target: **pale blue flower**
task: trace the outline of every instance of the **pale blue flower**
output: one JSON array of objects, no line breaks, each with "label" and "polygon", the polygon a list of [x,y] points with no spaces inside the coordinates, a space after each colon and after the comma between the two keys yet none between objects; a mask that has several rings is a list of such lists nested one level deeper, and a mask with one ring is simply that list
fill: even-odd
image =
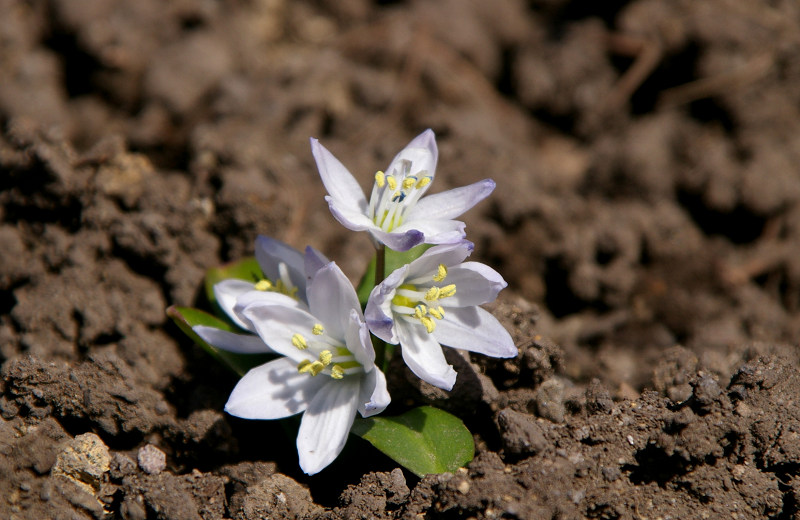
[{"label": "pale blue flower", "polygon": [[193,331],[208,344],[220,349],[237,353],[268,353],[273,351],[257,335],[254,325],[234,311],[239,297],[252,291],[254,299],[267,294],[280,295],[287,305],[307,307],[306,291],[307,279],[329,261],[322,254],[308,246],[305,255],[282,242],[265,236],[258,236],[255,245],[255,256],[265,278],[251,281],[236,279],[225,279],[214,285],[213,290],[218,304],[228,317],[242,329],[244,333],[235,333],[208,326],[198,325],[193,327]]},{"label": "pale blue flower", "polygon": [[342,271],[332,261],[316,271],[307,287],[308,307],[297,305],[293,299],[275,292],[258,294],[253,291],[241,295],[235,307],[236,315],[253,327],[261,339],[282,357],[252,369],[236,385],[225,407],[230,415],[250,419],[278,419],[304,412],[298,434],[297,445],[301,469],[308,474],[315,474],[332,462],[343,449],[357,410],[365,418],[385,410],[390,401],[384,375],[374,364],[375,355],[355,290]]},{"label": "pale blue flower", "polygon": [[397,251],[405,251],[419,244],[449,244],[461,241],[465,237],[464,222],[453,220],[489,195],[495,187],[494,181],[488,179],[466,186],[422,198],[434,179],[438,153],[433,131],[429,129],[418,136],[396,155],[385,172],[377,171],[369,202],[356,180],[343,164],[315,139],[311,138],[311,148],[322,180],[329,194],[326,199],[335,218],[347,228],[356,231],[369,231],[375,241]]},{"label": "pale blue flower", "polygon": [[517,355],[517,350],[510,335],[494,316],[477,306],[492,301],[507,284],[499,274],[488,266],[474,262],[462,262],[473,251],[471,242],[464,241],[457,244],[435,246],[410,263],[396,270],[371,291],[365,313],[368,325],[373,334],[390,344],[400,344],[403,358],[408,367],[420,378],[437,387],[450,390],[455,382],[456,373],[443,356],[442,345],[501,358],[509,358]]}]

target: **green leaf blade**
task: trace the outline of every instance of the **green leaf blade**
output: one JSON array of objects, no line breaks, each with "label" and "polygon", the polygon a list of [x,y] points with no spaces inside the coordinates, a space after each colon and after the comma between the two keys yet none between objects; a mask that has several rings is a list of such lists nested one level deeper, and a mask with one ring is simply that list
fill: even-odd
[{"label": "green leaf blade", "polygon": [[460,419],[446,412],[430,406],[422,406],[395,417],[376,417],[356,420],[350,432],[363,438],[385,454],[420,477],[432,473],[453,472],[473,459],[474,451],[474,442],[471,434]]}]

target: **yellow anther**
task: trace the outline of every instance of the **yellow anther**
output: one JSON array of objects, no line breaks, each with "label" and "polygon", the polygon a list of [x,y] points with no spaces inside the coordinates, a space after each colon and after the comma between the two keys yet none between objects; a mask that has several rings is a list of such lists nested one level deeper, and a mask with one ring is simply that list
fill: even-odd
[{"label": "yellow anther", "polygon": [[384,173],[385,172],[379,171],[375,173],[375,182],[378,187],[378,188],[382,188],[385,186],[386,182],[386,177]]},{"label": "yellow anther", "polygon": [[334,379],[342,379],[344,376],[344,369],[339,365],[333,365],[331,368],[331,377]]},{"label": "yellow anther", "polygon": [[446,278],[448,272],[447,267],[443,264],[439,264],[437,274],[433,276],[433,280],[436,282],[440,282]]},{"label": "yellow anther", "polygon": [[427,177],[422,177],[416,184],[416,188],[419,189],[423,187],[428,185],[431,181],[431,178],[426,176]]},{"label": "yellow anther", "polygon": [[259,291],[268,291],[272,289],[273,285],[270,281],[266,279],[262,279],[255,284],[254,288]]},{"label": "yellow anther", "polygon": [[456,286],[455,284],[451,284],[440,288],[439,297],[440,298],[444,298],[452,296],[456,293]]},{"label": "yellow anther", "polygon": [[324,369],[324,365],[319,361],[310,362],[306,360],[298,364],[298,372],[303,373],[309,373],[313,376],[317,375]]},{"label": "yellow anther", "polygon": [[439,299],[441,290],[439,287],[432,287],[427,291],[425,296],[425,300],[430,301],[435,301]]},{"label": "yellow anther", "polygon": [[425,327],[428,333],[432,333],[436,326],[436,324],[432,317],[426,316],[421,318],[420,319],[420,320]]},{"label": "yellow anther", "polygon": [[428,313],[435,318],[440,319],[442,319],[444,315],[444,310],[441,306],[435,307],[437,308],[431,307],[428,309]]},{"label": "yellow anther", "polygon": [[388,184],[390,190],[394,191],[397,187],[397,182],[396,180],[393,176],[389,175],[391,176],[386,176],[386,181]]},{"label": "yellow anther", "polygon": [[416,178],[412,177],[406,177],[402,182],[402,189],[407,190],[414,186],[417,181]]},{"label": "yellow anther", "polygon": [[323,365],[324,366],[328,366],[330,363],[333,357],[331,351],[327,350],[323,350],[319,355],[319,360]]},{"label": "yellow anther", "polygon": [[427,315],[428,311],[427,307],[423,304],[420,304],[415,307],[415,310],[414,317],[421,319],[426,315]]},{"label": "yellow anther", "polygon": [[308,347],[307,343],[304,337],[300,333],[295,333],[292,337],[291,341],[293,346],[300,350],[304,350]]},{"label": "yellow anther", "polygon": [[312,329],[312,333],[315,335],[322,335],[324,332],[324,328],[322,324],[315,324]]}]

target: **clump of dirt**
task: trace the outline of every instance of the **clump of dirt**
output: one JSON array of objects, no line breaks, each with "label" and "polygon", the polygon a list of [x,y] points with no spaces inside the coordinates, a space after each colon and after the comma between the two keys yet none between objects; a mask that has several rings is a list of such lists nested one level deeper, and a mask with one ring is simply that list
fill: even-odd
[{"label": "clump of dirt", "polygon": [[[257,518],[625,518],[669,516],[783,519],[800,515],[798,434],[800,303],[800,139],[797,7],[791,2],[734,3],[640,0],[595,4],[570,0],[482,2],[210,2],[7,1],[0,22],[0,252],[0,452],[0,518],[246,519]],[[312,478],[299,473],[293,440],[279,424],[237,420],[221,411],[236,378],[185,339],[163,313],[169,304],[204,306],[201,284],[205,269],[249,254],[258,233],[322,250],[356,280],[369,259],[369,240],[343,229],[329,215],[307,141],[317,136],[365,183],[416,133],[433,127],[440,149],[435,191],[492,177],[498,184],[492,197],[464,216],[477,258],[501,271],[510,286],[490,308],[512,333],[520,355],[507,361],[448,351],[460,378],[450,394],[420,382],[397,359],[387,374],[395,400],[389,413],[428,403],[459,415],[475,435],[476,459],[455,473],[416,478],[355,437],[332,467]]]}]

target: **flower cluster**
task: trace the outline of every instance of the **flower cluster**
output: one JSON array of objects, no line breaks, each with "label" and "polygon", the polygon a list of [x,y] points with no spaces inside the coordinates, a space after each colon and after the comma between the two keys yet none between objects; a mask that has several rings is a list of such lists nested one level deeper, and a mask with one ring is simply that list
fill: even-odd
[{"label": "flower cluster", "polygon": [[213,286],[217,304],[243,332],[237,333],[203,325],[193,327],[195,333],[213,347],[236,353],[271,353],[278,357],[247,372],[235,387],[224,409],[233,416],[251,419],[277,419],[303,413],[297,441],[301,469],[314,475],[333,461],[342,450],[357,411],[365,418],[381,412],[391,403],[385,377],[377,361],[372,339],[400,346],[403,362],[421,379],[446,391],[453,388],[457,375],[445,358],[442,345],[496,357],[514,357],[518,352],[507,330],[480,305],[494,300],[506,283],[497,272],[483,264],[465,261],[474,247],[465,238],[465,224],[454,219],[490,194],[496,184],[490,180],[424,197],[434,178],[438,152],[433,132],[427,129],[393,158],[387,170],[376,172],[369,202],[350,171],[314,138],[310,146],[328,195],[326,199],[334,217],[348,229],[369,232],[380,254],[383,250],[406,251],[424,243],[430,246],[415,259],[391,273],[375,285],[363,310],[354,287],[337,265],[309,246],[303,254],[276,240],[261,236],[256,241],[256,258],[265,278],[253,280],[226,279]]}]

